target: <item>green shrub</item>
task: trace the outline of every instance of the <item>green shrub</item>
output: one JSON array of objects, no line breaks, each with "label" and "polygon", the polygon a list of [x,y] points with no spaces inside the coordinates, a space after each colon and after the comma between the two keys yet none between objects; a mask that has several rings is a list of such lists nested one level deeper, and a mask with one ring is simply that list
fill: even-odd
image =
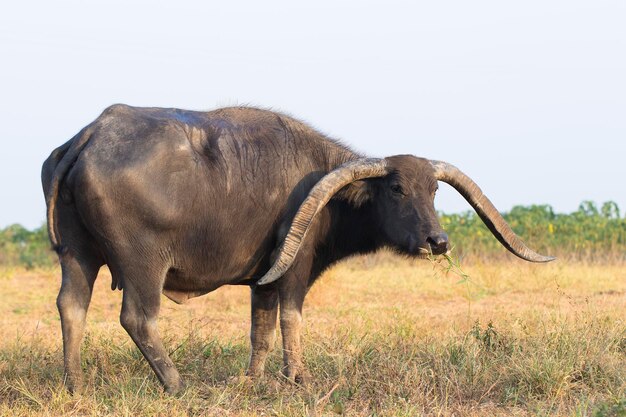
[{"label": "green shrub", "polygon": [[0,265],[9,266],[22,266],[30,269],[38,267],[48,267],[53,265],[57,262],[55,254],[52,252],[48,236],[47,229],[45,225],[31,231],[18,224],[15,224],[0,230]]},{"label": "green shrub", "polygon": [[[626,218],[620,217],[620,210],[616,203],[611,201],[604,203],[600,209],[591,201],[584,201],[575,212],[568,214],[558,214],[548,205],[517,206],[503,216],[519,236],[532,248],[540,252],[566,257],[591,260],[598,259],[616,258],[622,261],[626,259]],[[450,236],[458,256],[462,257],[468,255],[491,256],[505,251],[493,237],[476,213],[470,211],[458,214],[448,214],[440,213],[441,223]]]}]

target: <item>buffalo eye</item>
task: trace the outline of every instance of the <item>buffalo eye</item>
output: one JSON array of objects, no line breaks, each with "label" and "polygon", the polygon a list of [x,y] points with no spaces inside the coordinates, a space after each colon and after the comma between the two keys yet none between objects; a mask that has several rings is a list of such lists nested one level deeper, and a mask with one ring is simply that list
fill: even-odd
[{"label": "buffalo eye", "polygon": [[395,194],[397,194],[403,196],[405,195],[404,191],[400,185],[396,184],[395,184],[390,187],[392,192]]}]

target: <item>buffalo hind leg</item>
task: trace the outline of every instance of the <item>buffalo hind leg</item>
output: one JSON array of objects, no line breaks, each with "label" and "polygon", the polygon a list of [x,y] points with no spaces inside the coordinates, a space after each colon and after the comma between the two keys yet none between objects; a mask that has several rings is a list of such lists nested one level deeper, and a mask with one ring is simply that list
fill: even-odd
[{"label": "buffalo hind leg", "polygon": [[139,288],[133,283],[137,281],[127,279],[124,275],[123,301],[120,322],[138,347],[163,385],[167,393],[175,394],[183,388],[182,381],[162,342],[157,329],[157,321],[160,305],[160,287],[153,282],[147,282]]},{"label": "buffalo hind leg", "polygon": [[81,390],[83,382],[80,354],[80,347],[84,332],[87,311],[90,303],[93,287],[101,263],[95,259],[78,259],[69,253],[60,256],[60,261],[62,269],[62,284],[57,299],[57,306],[60,314],[63,339],[64,363],[65,372],[64,381],[69,391],[73,393]]},{"label": "buffalo hind leg", "polygon": [[262,287],[252,287],[251,292],[251,329],[250,333],[251,345],[251,352],[249,365],[246,373],[248,376],[255,377],[261,376],[263,372],[267,356],[274,345],[276,337],[276,327],[278,307],[278,292],[272,285],[270,288]]}]

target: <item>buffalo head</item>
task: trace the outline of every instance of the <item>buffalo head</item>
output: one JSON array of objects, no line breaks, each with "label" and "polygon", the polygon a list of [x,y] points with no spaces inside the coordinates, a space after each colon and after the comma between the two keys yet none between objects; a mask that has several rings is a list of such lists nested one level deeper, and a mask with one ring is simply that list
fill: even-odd
[{"label": "buffalo head", "polygon": [[371,201],[376,208],[384,239],[394,248],[404,253],[413,255],[443,254],[449,250],[449,242],[438,221],[434,207],[434,199],[438,181],[446,182],[455,188],[471,205],[492,233],[507,249],[520,258],[533,262],[546,262],[555,259],[535,253],[515,234],[497,210],[473,181],[451,164],[405,155],[400,155],[379,159],[369,158],[350,161],[327,174],[313,187],[296,214],[278,255],[272,267],[256,284],[264,285],[274,281],[284,274],[293,262],[315,216],[337,192],[358,182],[355,201]]},{"label": "buffalo head", "polygon": [[447,235],[440,226],[434,206],[434,197],[438,187],[434,169],[429,160],[408,155],[386,157],[387,169],[387,175],[378,179],[369,181],[373,196],[373,203],[378,215],[384,240],[393,248],[409,255],[425,255],[432,254],[439,255],[447,252],[450,248]]}]

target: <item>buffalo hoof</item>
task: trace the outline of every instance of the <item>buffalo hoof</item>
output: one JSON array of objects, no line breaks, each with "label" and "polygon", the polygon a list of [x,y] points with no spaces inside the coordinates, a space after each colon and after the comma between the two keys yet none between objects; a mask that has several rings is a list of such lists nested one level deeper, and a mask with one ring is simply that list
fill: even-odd
[{"label": "buffalo hoof", "polygon": [[84,386],[83,381],[81,377],[74,377],[66,376],[66,378],[64,382],[66,388],[71,395],[79,395],[83,392]]},{"label": "buffalo hoof", "polygon": [[295,385],[303,387],[307,386],[311,378],[308,372],[303,370],[294,371],[290,372],[283,370],[282,374],[289,382]]},{"label": "buffalo hoof", "polygon": [[[254,369],[248,368],[245,373],[244,377],[249,378],[253,380],[257,380],[262,378],[264,375],[264,370],[262,369]],[[234,378],[241,378],[241,376],[237,376],[239,377],[231,377]]]},{"label": "buffalo hoof", "polygon": [[66,387],[69,393],[73,396],[79,396],[83,393],[84,389],[84,388],[83,384],[66,384]]},{"label": "buffalo hoof", "polygon": [[185,385],[182,380],[178,380],[177,382],[164,385],[164,392],[170,395],[175,396],[183,392],[185,388]]}]

